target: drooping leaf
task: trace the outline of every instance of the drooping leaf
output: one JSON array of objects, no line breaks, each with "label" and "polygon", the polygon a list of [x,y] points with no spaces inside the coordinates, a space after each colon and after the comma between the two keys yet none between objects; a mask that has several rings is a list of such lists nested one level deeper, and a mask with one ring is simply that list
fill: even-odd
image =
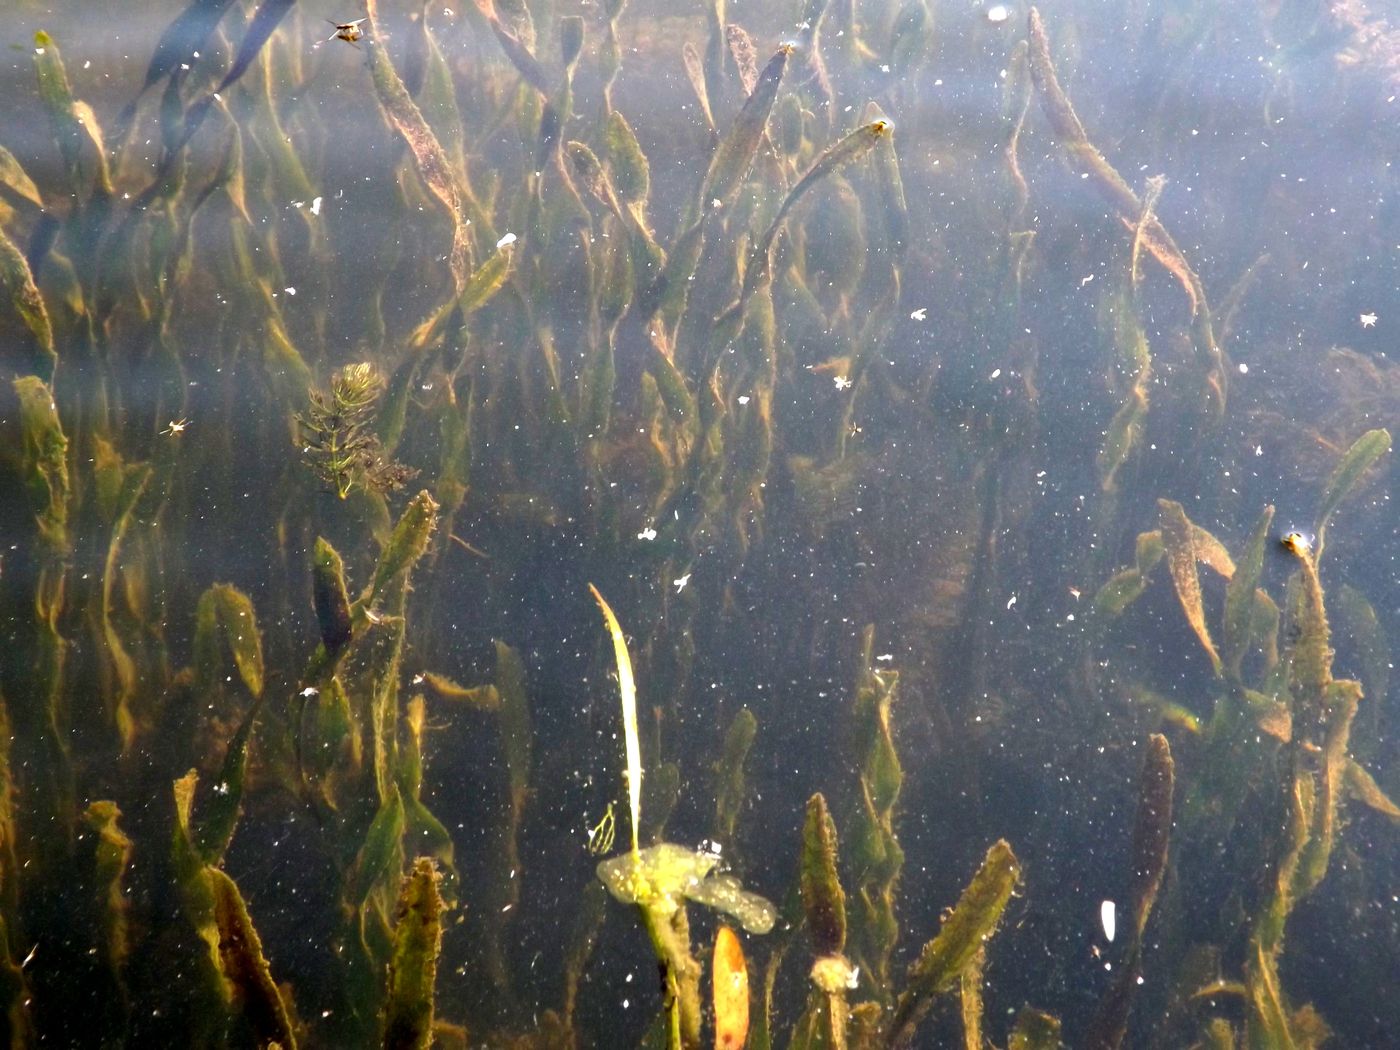
[{"label": "drooping leaf", "polygon": [[1241,561],[1227,584],[1222,645],[1224,664],[1232,680],[1239,681],[1241,666],[1252,640],[1255,598],[1274,512],[1273,506],[1266,505],[1247,543]]},{"label": "drooping leaf", "polygon": [[757,82],[712,158],[701,188],[699,206],[702,214],[709,209],[713,200],[726,201],[748,173],[759,146],[789,58],[794,50],[793,46],[785,44],[778,49],[759,75]]},{"label": "drooping leaf", "polygon": [[1344,455],[1328,480],[1320,503],[1315,527],[1316,543],[1316,559],[1320,560],[1325,546],[1326,530],[1336,509],[1354,489],[1368,469],[1391,448],[1391,435],[1387,429],[1372,429],[1356,440]]},{"label": "drooping leaf", "polygon": [[50,318],[25,256],[4,230],[0,227],[0,326],[0,331],[15,331],[10,325],[4,324],[2,312],[12,311],[27,333],[3,352],[8,360],[7,368],[22,373],[32,374],[44,382],[51,382],[58,360]]},{"label": "drooping leaf", "polygon": [[1163,499],[1158,501],[1162,539],[1168,565],[1177,595],[1188,622],[1205,650],[1217,675],[1221,673],[1222,663],[1207,627],[1197,566],[1198,557],[1195,539],[1195,529],[1179,503]]}]

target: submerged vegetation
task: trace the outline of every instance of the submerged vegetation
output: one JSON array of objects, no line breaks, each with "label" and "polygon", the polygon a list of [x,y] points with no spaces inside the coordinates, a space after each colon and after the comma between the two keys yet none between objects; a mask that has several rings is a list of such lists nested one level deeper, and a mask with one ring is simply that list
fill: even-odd
[{"label": "submerged vegetation", "polygon": [[[191,1],[156,40],[143,76],[111,67],[84,25],[36,27],[18,115],[0,115],[0,1022],[4,1045],[864,1048],[1366,1046],[1400,1027],[1389,980],[1400,960],[1391,878],[1400,861],[1400,784],[1389,682],[1397,594],[1391,432],[1400,414],[1400,374],[1378,341],[1394,331],[1394,120],[1400,29],[1358,4],[1136,4],[1119,17],[914,0],[795,0],[761,13],[611,0],[581,7],[523,0],[334,12],[281,0]],[[1344,131],[1355,163],[1326,166]]]}]

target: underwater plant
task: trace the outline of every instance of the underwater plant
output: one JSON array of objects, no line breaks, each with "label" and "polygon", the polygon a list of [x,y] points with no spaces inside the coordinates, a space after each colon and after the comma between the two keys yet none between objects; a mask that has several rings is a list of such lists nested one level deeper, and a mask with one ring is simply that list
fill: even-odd
[{"label": "underwater plant", "polygon": [[343,367],[332,376],[329,392],[310,391],[310,408],[297,415],[303,454],[313,473],[343,500],[358,486],[380,494],[399,489],[416,475],[417,471],[387,459],[379,435],[372,429],[385,382],[367,361]]}]

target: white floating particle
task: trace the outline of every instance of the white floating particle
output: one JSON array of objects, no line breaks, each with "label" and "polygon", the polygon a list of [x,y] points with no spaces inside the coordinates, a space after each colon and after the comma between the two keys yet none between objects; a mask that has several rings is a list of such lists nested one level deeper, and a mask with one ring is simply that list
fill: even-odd
[{"label": "white floating particle", "polygon": [[322,197],[318,196],[313,199],[310,209],[312,215],[319,216],[322,203]]},{"label": "white floating particle", "polygon": [[1360,323],[1363,328],[1369,328],[1375,326],[1379,316],[1373,312],[1360,314],[1359,319]]},{"label": "white floating particle", "polygon": [[895,658],[892,653],[883,654],[877,655],[875,659],[879,662],[887,662],[891,661]]},{"label": "white floating particle", "polygon": [[1241,375],[1245,375],[1248,374],[1249,368],[1247,363],[1240,362],[1238,366],[1238,370]]},{"label": "white floating particle", "polygon": [[498,250],[503,248],[516,242],[518,238],[514,233],[508,232],[497,241],[496,246]]},{"label": "white floating particle", "polygon": [[688,573],[672,581],[676,589],[678,594],[683,591],[689,582],[692,575]]},{"label": "white floating particle", "polygon": [[1014,593],[1009,599],[1006,604],[1006,609],[1009,610],[1016,605],[1018,598]]},{"label": "white floating particle", "polygon": [[845,376],[840,375],[832,377],[837,391],[843,391],[849,388],[853,385],[853,381]]},{"label": "white floating particle", "polygon": [[284,290],[287,295],[291,296],[295,296],[297,293],[297,289],[291,286],[287,286]]},{"label": "white floating particle", "polygon": [[911,312],[910,316],[911,320],[922,321],[926,320],[927,311],[928,307],[921,307]]},{"label": "white floating particle", "polygon": [[1116,934],[1116,903],[1111,900],[1104,900],[1100,907],[1100,918],[1104,936],[1109,943],[1113,942]]},{"label": "white floating particle", "polygon": [[995,24],[999,24],[1008,20],[1010,16],[1010,12],[1008,6],[1004,4],[995,4],[987,9],[985,15],[987,21]]},{"label": "white floating particle", "polygon": [[1000,368],[996,368],[990,375],[990,379],[994,380],[999,378],[1002,374],[1002,370]]},{"label": "white floating particle", "polygon": [[749,395],[740,395],[737,399],[739,404],[742,406],[748,405],[751,399]]},{"label": "white floating particle", "polygon": [[637,533],[637,538],[642,540],[649,541],[655,540],[658,534],[656,530],[650,526]]},{"label": "white floating particle", "polygon": [[1081,288],[1094,280],[1094,276],[1095,275],[1091,274],[1081,279],[1080,284]]}]

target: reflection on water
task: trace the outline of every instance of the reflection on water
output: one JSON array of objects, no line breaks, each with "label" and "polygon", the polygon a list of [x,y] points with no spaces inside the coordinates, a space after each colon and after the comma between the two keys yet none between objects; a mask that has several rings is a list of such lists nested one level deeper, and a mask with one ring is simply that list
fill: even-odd
[{"label": "reflection on water", "polygon": [[[791,1045],[1246,1046],[1380,1046],[1400,1024],[1388,977],[1400,966],[1400,783],[1389,681],[1399,595],[1391,438],[1399,413],[1396,172],[1400,29],[1377,4],[959,5],[920,0],[683,5],[656,0],[309,7],[193,0],[97,18],[82,5],[21,3],[7,18],[0,119],[0,702],[0,1001],[8,1045],[609,1046]],[[616,608],[636,669],[635,753],[626,761],[612,650],[587,593],[592,581]]]}]

